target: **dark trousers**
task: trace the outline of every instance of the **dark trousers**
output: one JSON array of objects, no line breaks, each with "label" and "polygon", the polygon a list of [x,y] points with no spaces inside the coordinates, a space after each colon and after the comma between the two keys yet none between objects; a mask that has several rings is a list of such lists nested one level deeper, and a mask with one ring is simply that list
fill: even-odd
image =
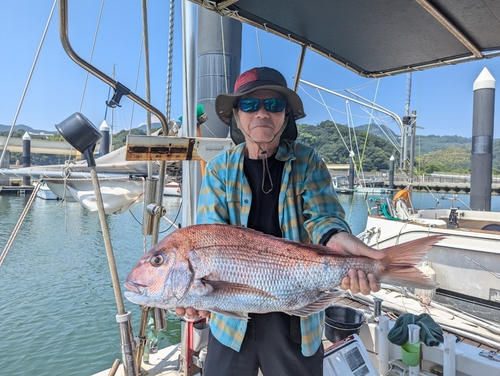
[{"label": "dark trousers", "polygon": [[208,351],[203,372],[203,376],[257,376],[259,367],[264,376],[323,376],[323,356],[324,350],[322,344],[314,356],[304,357],[301,352],[300,337],[300,319],[283,313],[270,313],[268,314],[251,314],[243,343],[239,353],[223,345],[210,334],[208,346]]}]

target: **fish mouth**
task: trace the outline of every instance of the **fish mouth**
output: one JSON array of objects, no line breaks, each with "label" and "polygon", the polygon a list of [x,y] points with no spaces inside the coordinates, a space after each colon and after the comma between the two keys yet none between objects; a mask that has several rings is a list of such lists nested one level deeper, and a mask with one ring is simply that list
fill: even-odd
[{"label": "fish mouth", "polygon": [[129,281],[125,281],[124,286],[129,290],[137,294],[142,294],[143,292],[143,288],[147,286],[145,286],[134,282]]}]

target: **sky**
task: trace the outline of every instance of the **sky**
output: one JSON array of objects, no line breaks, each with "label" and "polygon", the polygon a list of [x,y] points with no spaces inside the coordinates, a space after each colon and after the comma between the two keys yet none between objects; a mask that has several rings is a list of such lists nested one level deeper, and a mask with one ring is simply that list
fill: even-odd
[{"label": "sky", "polygon": [[[54,0],[0,0],[0,124],[12,125],[18,112],[16,124],[24,124],[36,129],[54,131],[56,125],[75,112],[81,112],[98,127],[104,119],[113,127],[113,133],[143,124],[146,119],[146,112],[124,97],[119,108],[106,110],[105,102],[109,95],[109,86],[94,76],[89,75],[65,54],[59,38],[57,4],[21,107],[21,100]],[[142,20],[141,0],[125,0],[100,0],[69,0],[69,40],[75,52],[84,59],[91,62],[100,70],[115,79],[145,99],[145,75],[144,60],[141,54]],[[500,58],[413,72],[410,109],[417,112],[418,135],[456,135],[470,138],[472,130],[473,83],[485,66],[495,78],[500,79]],[[307,51],[301,77],[304,80],[344,95],[350,90],[401,116],[405,115],[407,84],[407,74],[377,79],[364,78],[311,51]],[[300,54],[300,46],[292,42],[243,24],[241,71],[262,65],[273,67],[281,71],[292,86]],[[315,125],[325,120],[332,120],[340,124],[355,126],[371,123],[386,124],[399,135],[398,127],[390,118],[332,95],[301,84],[298,91],[304,102],[306,117],[299,122]],[[166,103],[169,2],[165,0],[150,0],[148,6],[148,18],[150,50],[151,103],[165,114]],[[181,0],[175,2],[172,98],[171,117],[176,119],[182,115],[182,53]],[[496,93],[495,138],[500,137],[500,95]],[[101,6],[102,10],[97,36],[96,32]],[[328,108],[320,103],[324,100]]]}]

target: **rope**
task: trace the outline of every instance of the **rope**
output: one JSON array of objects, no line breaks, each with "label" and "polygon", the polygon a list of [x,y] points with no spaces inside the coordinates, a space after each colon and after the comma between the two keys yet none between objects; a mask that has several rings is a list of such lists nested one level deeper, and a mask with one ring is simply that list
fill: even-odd
[{"label": "rope", "polygon": [[11,136],[18,117],[26,94],[37,62],[39,56],[46,36],[55,7],[57,3],[57,0],[54,0],[54,2],[50,13],[40,42],[26,83],[15,115],[1,155],[0,158],[0,165],[2,165],[2,162],[6,153]]},{"label": "rope", "polygon": [[13,242],[33,202],[42,183],[42,181],[38,181],[35,186],[29,199],[25,206],[21,215],[4,248],[0,256],[0,266],[2,265]]}]

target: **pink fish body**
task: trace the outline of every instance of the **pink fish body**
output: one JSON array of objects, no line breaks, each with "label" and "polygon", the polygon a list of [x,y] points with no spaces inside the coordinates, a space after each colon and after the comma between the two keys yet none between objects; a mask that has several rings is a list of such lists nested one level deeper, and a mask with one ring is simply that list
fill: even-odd
[{"label": "pink fish body", "polygon": [[294,242],[264,234],[247,228],[220,224],[190,226],[175,231],[164,238],[142,257],[126,279],[125,287],[131,291],[125,292],[126,299],[143,306],[171,309],[178,307],[192,307],[196,309],[217,312],[241,318],[243,312],[265,313],[278,311],[301,316],[306,316],[325,309],[339,293],[336,289],[351,267],[374,274],[380,282],[430,289],[435,287],[435,283],[415,267],[432,245],[443,238],[439,236],[431,236],[388,248],[386,257],[380,260],[340,255],[328,247]]}]

